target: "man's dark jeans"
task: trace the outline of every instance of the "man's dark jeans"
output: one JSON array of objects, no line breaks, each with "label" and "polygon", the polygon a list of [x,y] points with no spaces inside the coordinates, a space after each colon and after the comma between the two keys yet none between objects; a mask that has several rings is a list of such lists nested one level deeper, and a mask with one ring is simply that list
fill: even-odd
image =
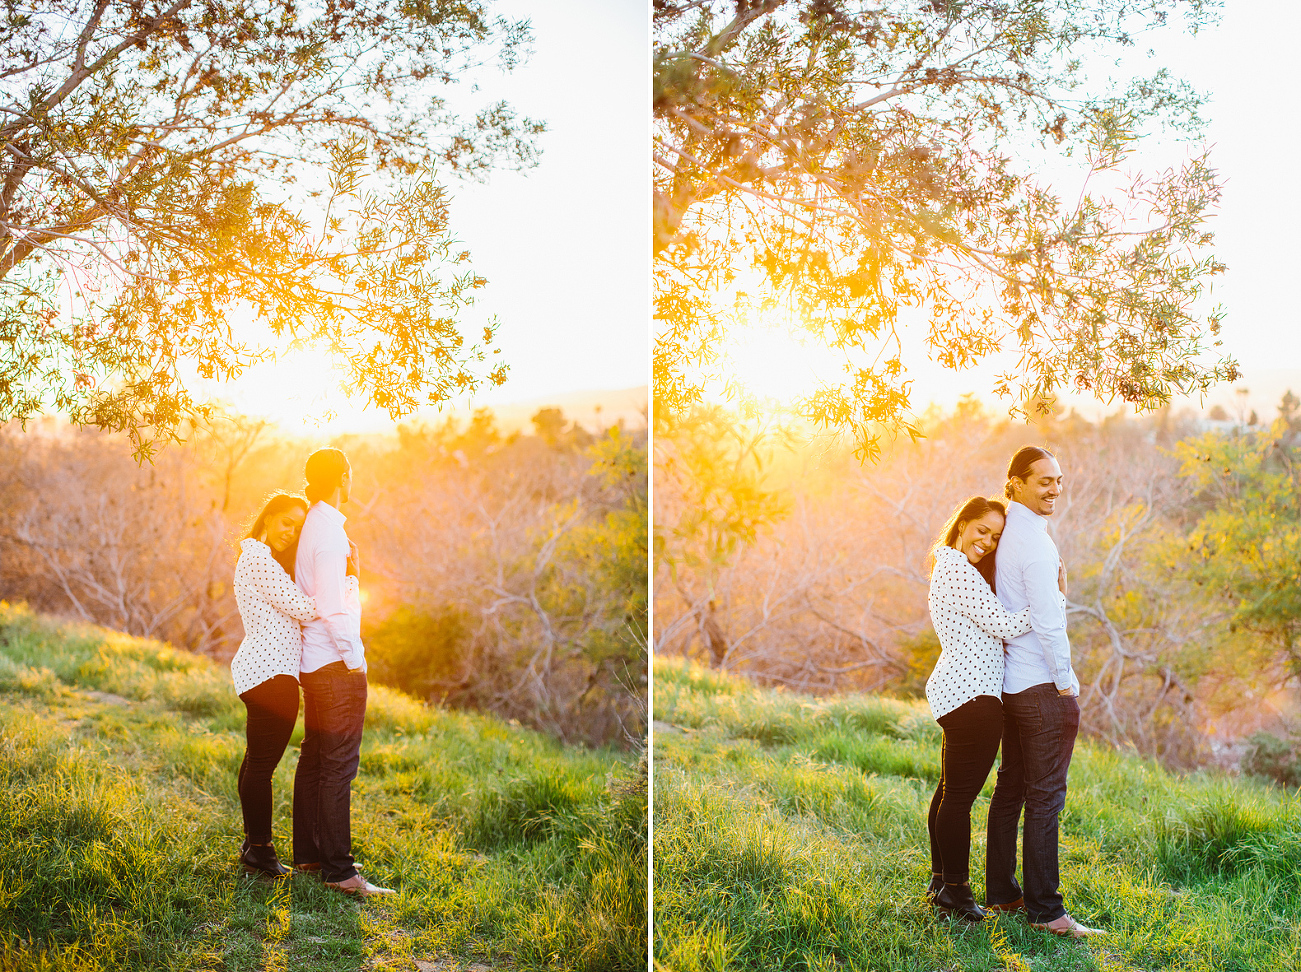
[{"label": "man's dark jeans", "polygon": [[1023,896],[1016,880],[1016,842],[1019,819],[1024,806],[1023,875],[1026,916],[1033,922],[1049,922],[1066,913],[1059,890],[1058,843],[1058,820],[1065,803],[1069,765],[1081,715],[1076,698],[1060,696],[1053,683],[1043,683],[1016,694],[1003,694],[1002,756],[989,812],[986,872],[987,903],[1004,904]]},{"label": "man's dark jeans", "polygon": [[293,807],[293,847],[295,864],[320,863],[322,879],[331,883],[346,880],[357,873],[351,853],[350,809],[350,784],[357,774],[367,698],[367,680],[364,673],[350,673],[342,661],[300,675],[304,699],[305,733],[295,777]]}]

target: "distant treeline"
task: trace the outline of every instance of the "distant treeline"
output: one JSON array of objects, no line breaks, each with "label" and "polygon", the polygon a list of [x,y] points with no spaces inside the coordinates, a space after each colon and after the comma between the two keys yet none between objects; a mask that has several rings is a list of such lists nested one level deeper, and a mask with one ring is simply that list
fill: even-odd
[{"label": "distant treeline", "polygon": [[1142,418],[1088,422],[1077,414],[1046,416],[1031,426],[994,417],[969,398],[948,414],[933,410],[924,418],[925,439],[896,441],[876,463],[862,463],[824,441],[799,440],[717,410],[704,410],[656,439],[655,649],[805,691],[869,690],[918,696],[940,650],[927,613],[928,552],[948,514],[970,494],[1001,495],[1007,459],[1021,444],[1047,445],[1061,460],[1067,489],[1049,525],[1070,571],[1069,622],[1086,730],[1116,745],[1132,746],[1177,765],[1236,760],[1247,748],[1240,740],[1262,726],[1285,731],[1296,710],[1287,693],[1301,675],[1301,422],[1296,396],[1286,395],[1271,426],[1226,426],[1164,411]]},{"label": "distant treeline", "polygon": [[[531,433],[500,434],[489,410],[479,410],[469,422],[400,427],[395,436],[344,436],[329,443],[347,451],[355,474],[346,530],[361,549],[364,634],[373,678],[427,699],[494,712],[575,742],[636,744],[645,728],[648,528],[646,434],[613,427],[596,435],[567,420],[557,408],[537,412]],[[301,491],[304,458],[325,442],[288,439],[267,423],[227,413],[188,431],[187,440],[138,467],[126,442],[119,437],[49,425],[25,432],[14,424],[0,431],[0,598],[147,636],[226,661],[243,637],[230,583],[239,541],[268,491]]]}]

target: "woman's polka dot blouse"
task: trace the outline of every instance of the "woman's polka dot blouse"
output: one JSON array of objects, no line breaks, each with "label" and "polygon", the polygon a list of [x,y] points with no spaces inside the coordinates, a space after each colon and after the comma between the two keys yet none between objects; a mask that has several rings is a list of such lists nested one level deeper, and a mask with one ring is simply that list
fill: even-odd
[{"label": "woman's polka dot blouse", "polygon": [[1029,608],[1014,614],[1006,610],[966,555],[951,547],[942,545],[934,550],[935,560],[929,594],[929,605],[934,629],[942,646],[941,655],[926,685],[926,693],[933,715],[937,719],[979,695],[990,695],[1001,699],[1004,668],[1004,640],[1030,631]]},{"label": "woman's polka dot blouse", "polygon": [[237,693],[241,694],[279,674],[289,675],[298,679],[302,650],[300,622],[316,617],[315,601],[299,589],[281,565],[273,558],[269,546],[249,537],[241,542],[241,553],[234,572],[235,597],[246,635],[231,663],[231,670]]}]

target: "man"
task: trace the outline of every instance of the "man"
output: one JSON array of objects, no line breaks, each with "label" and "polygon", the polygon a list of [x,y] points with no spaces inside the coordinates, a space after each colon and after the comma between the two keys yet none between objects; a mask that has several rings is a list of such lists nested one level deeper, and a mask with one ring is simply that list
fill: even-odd
[{"label": "man", "polygon": [[343,529],[346,518],[338,509],[349,500],[352,478],[346,455],[335,448],[314,452],[305,463],[306,495],[311,504],[299,538],[294,577],[303,591],[315,600],[318,617],[304,624],[300,681],[303,689],[305,733],[295,777],[293,804],[293,851],[298,869],[319,872],[326,886],[346,893],[366,895],[395,893],[369,883],[358,871],[351,854],[350,786],[357,773],[367,697],[366,660],[360,636],[360,608],[357,553]]},{"label": "man", "polygon": [[[1104,934],[1076,922],[1065,910],[1059,889],[1058,842],[1059,815],[1065,804],[1068,769],[1079,724],[1079,682],[1072,668],[1065,614],[1065,571],[1046,524],[1062,491],[1062,472],[1056,459],[1046,450],[1033,446],[1020,449],[1009,463],[1005,493],[1010,502],[996,561],[996,594],[1007,609],[1014,612],[1030,607],[1031,632],[1007,641],[1002,699],[1004,720],[1001,760],[989,813],[986,876],[988,912],[1025,911],[1032,927],[1077,938]],[[1016,836],[1023,806],[1025,812],[1023,852],[1023,893],[1016,880]]]}]

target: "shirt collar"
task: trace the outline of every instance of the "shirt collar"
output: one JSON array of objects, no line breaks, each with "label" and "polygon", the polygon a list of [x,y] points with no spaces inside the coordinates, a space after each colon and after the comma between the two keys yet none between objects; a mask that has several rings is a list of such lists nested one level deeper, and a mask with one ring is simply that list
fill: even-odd
[{"label": "shirt collar", "polygon": [[969,560],[965,554],[947,544],[942,543],[936,546],[934,550],[934,555],[938,561],[942,558],[959,559],[969,564]]},{"label": "shirt collar", "polygon": [[311,506],[309,513],[315,513],[319,516],[323,516],[333,523],[342,526],[346,521],[347,517],[335,507],[330,504],[323,501],[318,501]]},{"label": "shirt collar", "polygon": [[1032,524],[1045,534],[1047,530],[1047,522],[1046,518],[1029,510],[1026,506],[1014,500],[1009,502],[1008,511],[1008,519],[1015,517],[1020,521]]}]

